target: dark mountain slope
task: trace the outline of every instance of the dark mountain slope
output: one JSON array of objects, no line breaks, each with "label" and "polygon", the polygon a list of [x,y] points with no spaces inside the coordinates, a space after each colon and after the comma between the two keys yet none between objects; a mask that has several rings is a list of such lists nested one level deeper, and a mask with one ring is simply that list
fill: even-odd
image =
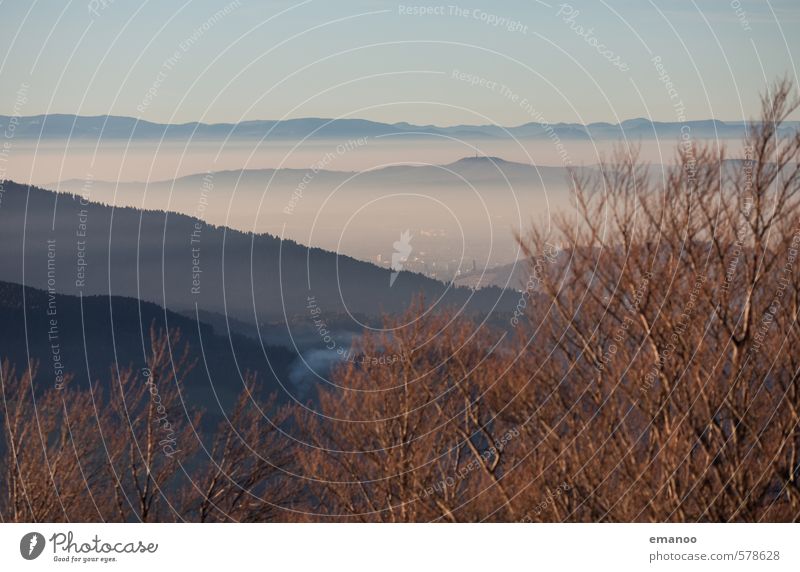
[{"label": "dark mountain slope", "polygon": [[402,272],[390,288],[390,270],[327,251],[307,247],[266,234],[256,235],[203,224],[201,220],[174,213],[111,207],[82,200],[76,196],[5,182],[0,197],[0,279],[46,289],[50,284],[59,293],[77,295],[108,294],[142,299],[173,310],[199,309],[228,315],[252,323],[295,317],[309,318],[308,301],[311,296],[324,316],[352,314],[370,317],[370,325],[378,325],[382,312],[401,312],[420,294],[437,307],[459,308],[479,318],[497,311],[511,311],[516,303],[516,295],[494,288],[474,292],[466,288],[455,288],[417,274]]},{"label": "dark mountain slope", "polygon": [[[242,381],[238,372],[256,371],[266,393],[276,392],[282,400],[289,400],[294,393],[291,386],[281,386],[279,380],[285,384],[291,364],[296,355],[283,347],[261,346],[258,341],[241,335],[216,331],[209,325],[164,309],[154,304],[123,297],[89,296],[81,298],[63,295],[52,296],[46,291],[0,281],[0,359],[7,359],[20,370],[25,368],[29,359],[38,365],[37,387],[41,389],[56,386],[59,364],[65,374],[74,375],[74,382],[85,387],[89,379],[101,382],[101,386],[108,387],[114,378],[112,371],[130,366],[138,369],[146,366],[144,347],[148,344],[151,326],[161,329],[179,328],[183,342],[188,344],[191,358],[198,363],[183,381],[186,403],[204,408],[208,413],[210,422],[219,415],[218,397],[225,408],[242,389]],[[174,353],[180,353],[183,348],[175,348]]]}]

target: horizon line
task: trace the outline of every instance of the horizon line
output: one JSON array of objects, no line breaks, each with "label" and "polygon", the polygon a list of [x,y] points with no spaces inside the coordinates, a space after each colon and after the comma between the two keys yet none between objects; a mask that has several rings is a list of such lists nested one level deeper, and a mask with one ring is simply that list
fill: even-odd
[{"label": "horizon line", "polygon": [[[558,126],[562,125],[587,127],[595,125],[621,126],[625,123],[641,121],[653,124],[674,125],[683,125],[701,123],[720,123],[727,126],[747,125],[760,122],[749,119],[726,120],[717,118],[693,119],[678,121],[652,119],[640,116],[623,119],[619,122],[601,121],[594,121],[587,123],[582,123],[565,121],[545,122],[534,120],[522,123],[510,125],[505,125],[497,123],[461,123],[446,125],[416,123],[406,120],[391,122],[350,116],[338,117],[306,116],[281,119],[268,118],[254,119],[244,119],[237,121],[222,121],[208,122],[195,120],[175,123],[156,121],[128,115],[105,114],[83,115],[72,113],[55,112],[29,115],[9,114],[0,114],[2,118],[25,120],[54,117],[66,117],[80,119],[122,119],[159,126],[182,127],[193,125],[212,126],[233,126],[251,123],[283,123],[295,121],[323,121],[331,123],[338,121],[358,121],[375,124],[392,126],[405,125],[426,128],[449,129],[463,127],[490,127],[512,129],[532,125],[541,125]],[[787,119],[783,124],[800,124],[800,118],[796,119]]]}]

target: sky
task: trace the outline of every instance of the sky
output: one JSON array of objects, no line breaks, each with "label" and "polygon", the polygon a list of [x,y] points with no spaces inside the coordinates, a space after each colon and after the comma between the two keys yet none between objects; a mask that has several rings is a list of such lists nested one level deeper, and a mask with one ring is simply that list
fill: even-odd
[{"label": "sky", "polygon": [[800,52],[800,3],[796,0],[600,0],[553,3],[523,0],[446,3],[402,3],[379,0],[311,0],[299,1],[210,0],[128,2],[123,0],[40,1],[4,0],[0,6],[0,115],[34,115],[46,113],[130,116],[159,123],[216,122],[307,117],[354,117],[378,121],[444,125],[487,124],[516,125],[532,121],[588,123],[646,117],[664,122],[703,119],[741,120],[757,115],[759,93],[778,77],[786,76],[796,82]]}]

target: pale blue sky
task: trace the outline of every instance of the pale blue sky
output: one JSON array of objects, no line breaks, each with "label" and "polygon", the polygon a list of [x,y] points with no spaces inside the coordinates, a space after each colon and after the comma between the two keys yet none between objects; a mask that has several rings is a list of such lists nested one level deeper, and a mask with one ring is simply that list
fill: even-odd
[{"label": "pale blue sky", "polygon": [[[161,0],[142,3],[117,0],[91,15],[85,0],[77,1],[0,1],[0,114],[78,113],[83,115],[118,114],[161,122],[227,122],[288,117],[357,117],[383,121],[439,124],[478,123],[518,124],[536,120],[576,122],[615,121],[643,116],[665,121],[708,118],[735,120],[755,115],[764,81],[786,74],[795,80],[800,56],[800,3],[796,0],[751,1],[705,0],[574,0],[568,5],[523,0],[447,3],[368,0],[257,1]],[[651,58],[658,56],[675,89],[671,99]],[[410,6],[441,7],[439,15],[402,15]],[[573,28],[592,29],[592,36],[609,51],[603,55]],[[454,70],[493,82],[479,87],[453,77]],[[518,29],[510,31],[487,21],[491,17],[512,19]],[[451,14],[450,6],[473,10],[468,16]],[[679,100],[686,106],[682,117],[673,105]],[[215,18],[214,13],[228,5],[228,14]],[[168,61],[177,51],[180,57],[171,65]],[[182,42],[197,35],[191,47]]]}]

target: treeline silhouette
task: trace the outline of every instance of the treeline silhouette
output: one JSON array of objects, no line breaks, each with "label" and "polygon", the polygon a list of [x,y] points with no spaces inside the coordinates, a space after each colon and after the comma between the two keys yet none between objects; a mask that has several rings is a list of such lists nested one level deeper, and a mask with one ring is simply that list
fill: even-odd
[{"label": "treeline silhouette", "polygon": [[5,521],[117,520],[129,521],[624,521],[796,521],[800,515],[800,353],[796,352],[800,298],[800,135],[778,136],[780,125],[799,105],[786,81],[775,84],[763,98],[761,118],[750,125],[741,160],[729,161],[723,148],[695,143],[678,148],[675,166],[653,176],[630,149],[621,150],[592,177],[573,173],[576,211],[518,237],[532,268],[513,336],[457,314],[429,311],[422,301],[387,320],[383,331],[365,333],[353,351],[359,358],[342,364],[320,387],[315,403],[283,405],[257,398],[255,376],[249,377],[236,407],[210,436],[196,433],[198,412],[185,411],[180,401],[181,379],[191,365],[176,334],[152,330],[146,372],[120,368],[105,385],[35,391],[35,371],[2,367],[5,450],[0,514]]}]

